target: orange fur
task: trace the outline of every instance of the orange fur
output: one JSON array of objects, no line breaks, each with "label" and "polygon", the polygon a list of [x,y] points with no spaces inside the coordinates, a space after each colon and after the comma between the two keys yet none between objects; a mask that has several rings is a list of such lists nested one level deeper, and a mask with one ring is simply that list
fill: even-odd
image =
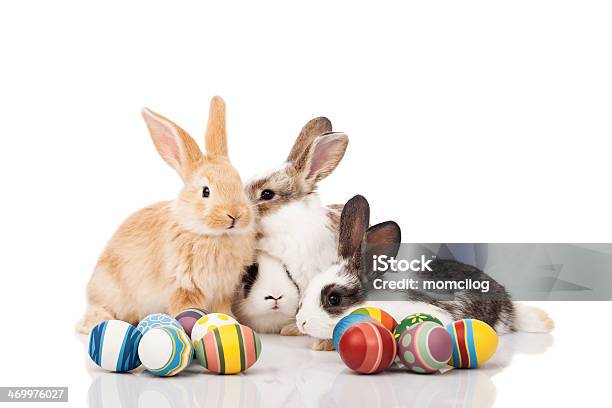
[{"label": "orange fur", "polygon": [[[239,175],[229,162],[225,132],[225,106],[221,98],[215,97],[212,102],[206,138],[207,157],[203,155],[195,142],[185,131],[164,117],[147,110],[143,114],[156,147],[163,159],[179,173],[185,184],[176,200],[154,204],[133,214],[117,230],[102,253],[87,287],[88,306],[83,319],[76,325],[79,332],[86,333],[100,321],[114,318],[136,323],[149,313],[166,312],[173,315],[188,307],[201,307],[211,310],[228,313],[235,288],[239,284],[244,268],[253,262],[255,242],[252,208],[244,192]],[[202,197],[203,186],[210,187],[210,197]]]}]

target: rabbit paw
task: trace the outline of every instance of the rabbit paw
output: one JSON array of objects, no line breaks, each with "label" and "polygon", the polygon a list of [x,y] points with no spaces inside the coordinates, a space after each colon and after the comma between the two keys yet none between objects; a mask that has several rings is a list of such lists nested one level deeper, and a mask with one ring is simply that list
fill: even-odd
[{"label": "rabbit paw", "polygon": [[280,334],[282,336],[304,336],[304,334],[298,330],[298,329],[295,323],[291,323],[287,325],[286,325],[281,329]]},{"label": "rabbit paw", "polygon": [[331,351],[335,350],[334,347],[332,339],[315,339],[311,347],[312,350],[317,351]]},{"label": "rabbit paw", "polygon": [[107,320],[112,320],[116,318],[109,312],[103,308],[99,307],[90,307],[86,311],[82,319],[76,324],[75,328],[76,332],[83,334],[89,334],[90,330],[96,325],[101,322]]}]

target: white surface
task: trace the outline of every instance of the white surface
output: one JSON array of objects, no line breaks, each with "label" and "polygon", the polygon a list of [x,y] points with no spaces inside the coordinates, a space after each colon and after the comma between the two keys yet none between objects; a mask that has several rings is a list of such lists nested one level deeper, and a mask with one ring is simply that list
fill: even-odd
[{"label": "white surface", "polygon": [[[320,188],[324,203],[343,202],[358,192],[367,196],[372,207],[372,222],[397,219],[409,242],[610,242],[612,229],[610,175],[612,88],[612,5],[605,1],[475,1],[405,2],[311,1],[296,5],[291,2],[169,2],[148,0],[91,2],[26,0],[0,3],[1,212],[0,305],[8,316],[0,340],[0,385],[68,385],[72,407],[83,407],[89,387],[111,401],[116,390],[161,402],[163,392],[186,399],[197,386],[200,397],[229,404],[241,395],[296,401],[341,400],[340,390],[363,401],[397,397],[397,384],[446,381],[459,399],[472,384],[494,384],[497,406],[535,405],[602,406],[609,385],[610,303],[548,305],[558,323],[553,343],[544,354],[516,354],[509,368],[454,373],[441,380],[400,375],[365,377],[346,376],[333,353],[318,354],[293,346],[306,343],[300,339],[264,340],[264,356],[248,375],[238,377],[196,376],[170,380],[106,374],[95,381],[84,367],[85,354],[81,341],[75,341],[72,328],[84,309],[84,289],[98,254],[121,221],[133,211],[158,200],[174,198],[181,182],[156,154],[138,110],[145,104],[176,121],[201,142],[209,100],[214,93],[227,99],[230,155],[245,179],[277,164],[286,156],[299,129],[312,116],[325,115],[351,139],[345,159]],[[517,342],[543,348],[552,338],[527,336]]]},{"label": "white surface", "polygon": [[[243,375],[227,376],[211,374],[194,362],[187,371],[174,378],[159,379],[138,370],[136,374],[121,375],[105,373],[86,360],[64,368],[66,374],[71,370],[70,378],[78,381],[78,385],[71,388],[71,399],[76,406],[78,399],[88,397],[89,407],[149,407],[145,401],[156,401],[154,407],[319,407],[363,407],[372,408],[403,407],[492,407],[541,406],[600,406],[607,400],[608,352],[612,329],[600,323],[600,315],[610,304],[594,302],[545,302],[540,304],[556,318],[558,328],[551,334],[533,334],[517,333],[501,337],[497,353],[485,366],[474,370],[452,370],[436,375],[420,375],[393,369],[376,375],[356,375],[347,369],[336,352],[316,352],[309,349],[310,340],[306,338],[292,338],[269,335],[262,335],[262,353],[258,362]],[[66,353],[79,354],[84,337],[77,336],[76,340],[65,346]]]}]

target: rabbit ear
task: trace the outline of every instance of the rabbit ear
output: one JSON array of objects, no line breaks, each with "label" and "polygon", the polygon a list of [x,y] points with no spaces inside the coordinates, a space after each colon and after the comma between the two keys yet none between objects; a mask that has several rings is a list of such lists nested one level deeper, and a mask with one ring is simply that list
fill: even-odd
[{"label": "rabbit ear", "polygon": [[397,254],[401,240],[401,230],[398,224],[393,221],[387,221],[373,226],[368,229],[366,235],[366,244],[376,246],[380,245],[389,246],[388,253],[384,253],[387,255],[392,256],[398,255]]},{"label": "rabbit ear", "polygon": [[315,138],[325,133],[329,133],[332,129],[332,125],[329,119],[325,117],[318,117],[312,119],[304,125],[293,146],[286,161],[292,162],[300,159],[299,158],[311,144]]},{"label": "rabbit ear", "polygon": [[348,136],[343,133],[329,133],[316,138],[299,160],[295,164],[296,168],[306,183],[312,187],[318,182],[326,177],[333,172],[344,156],[348,143]]},{"label": "rabbit ear", "polygon": [[168,119],[144,107],[142,114],[156,148],[160,155],[169,165],[175,169],[184,180],[190,175],[192,171],[200,165],[202,158],[202,154],[195,140],[185,131],[177,125]]},{"label": "rabbit ear", "polygon": [[371,276],[373,275],[370,260],[372,260],[374,255],[380,256],[385,255],[388,257],[396,257],[400,247],[401,239],[401,230],[398,224],[393,221],[387,221],[373,226],[368,229],[366,233],[366,246],[364,259],[367,273]]},{"label": "rabbit ear", "polygon": [[359,251],[366,232],[368,228],[370,211],[368,202],[362,195],[356,195],[346,203],[341,214],[339,230],[339,241],[338,252],[341,257],[346,260],[353,258],[358,259],[359,255]]},{"label": "rabbit ear", "polygon": [[205,137],[205,145],[207,155],[216,156],[228,157],[228,148],[227,144],[225,103],[222,98],[218,96],[214,96],[211,101],[207,127]]}]

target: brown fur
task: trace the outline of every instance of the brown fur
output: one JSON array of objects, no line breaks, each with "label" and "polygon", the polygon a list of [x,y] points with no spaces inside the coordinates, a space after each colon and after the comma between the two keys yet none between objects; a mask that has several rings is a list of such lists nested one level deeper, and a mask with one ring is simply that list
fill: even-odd
[{"label": "brown fur", "polygon": [[[246,186],[246,192],[248,197],[255,203],[257,203],[258,215],[263,216],[269,214],[281,208],[290,202],[298,200],[311,193],[308,190],[304,189],[304,185],[298,176],[298,172],[292,164],[288,163],[287,165],[265,178],[254,181]],[[259,200],[262,191],[268,189],[275,191],[275,197],[271,200],[267,201]]]},{"label": "brown fur", "polygon": [[332,131],[332,125],[329,119],[322,117],[318,117],[312,119],[304,125],[295,142],[288,156],[287,161],[292,162],[296,161],[312,143],[315,138],[321,135]]},{"label": "brown fur", "polygon": [[344,206],[343,204],[333,204],[327,206],[328,212],[328,218],[331,220],[330,227],[332,231],[337,232],[339,229],[341,214],[342,210]]},{"label": "brown fur", "polygon": [[[166,312],[173,315],[188,307],[201,307],[219,312],[231,313],[231,298],[240,280],[243,269],[254,261],[255,233],[253,226],[253,211],[244,192],[240,177],[227,158],[227,145],[225,131],[225,105],[218,96],[212,100],[206,138],[207,157],[203,155],[196,143],[185,131],[164,117],[147,110],[143,114],[156,147],[163,159],[180,174],[185,184],[176,200],[154,204],[135,213],[121,225],[102,252],[87,288],[88,307],[83,318],[77,325],[77,330],[85,334],[96,324],[105,319],[120,319],[134,324],[149,313]],[[210,197],[202,197],[203,186],[210,187]]]},{"label": "brown fur", "polygon": [[333,341],[332,339],[315,339],[311,346],[311,349],[315,351],[331,351],[335,350],[334,346]]},{"label": "brown fur", "polygon": [[[320,117],[311,120],[305,125],[297,138],[285,163],[275,171],[263,177],[252,180],[245,188],[248,197],[257,207],[258,214],[263,217],[272,213],[285,206],[290,202],[300,200],[310,194],[315,194],[317,183],[333,172],[343,157],[348,144],[348,138],[344,133],[331,133],[331,122],[326,118]],[[260,198],[262,191],[267,190],[272,190],[275,194],[273,199],[265,201]]]}]

